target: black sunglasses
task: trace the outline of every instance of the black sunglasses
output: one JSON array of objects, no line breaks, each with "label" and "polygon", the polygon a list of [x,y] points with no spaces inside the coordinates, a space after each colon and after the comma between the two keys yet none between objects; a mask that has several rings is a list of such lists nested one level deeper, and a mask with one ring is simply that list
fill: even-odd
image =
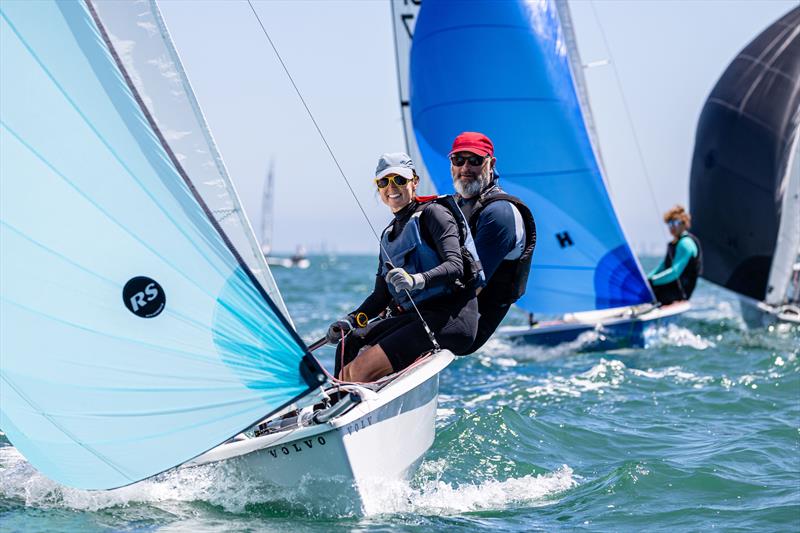
[{"label": "black sunglasses", "polygon": [[403,176],[397,175],[392,175],[376,179],[375,178],[375,183],[379,189],[383,189],[389,185],[390,181],[398,187],[402,187],[412,180]]},{"label": "black sunglasses", "polygon": [[477,155],[473,155],[468,157],[456,154],[450,155],[450,160],[453,166],[460,167],[467,163],[472,166],[478,166],[482,165],[488,156],[482,157]]}]

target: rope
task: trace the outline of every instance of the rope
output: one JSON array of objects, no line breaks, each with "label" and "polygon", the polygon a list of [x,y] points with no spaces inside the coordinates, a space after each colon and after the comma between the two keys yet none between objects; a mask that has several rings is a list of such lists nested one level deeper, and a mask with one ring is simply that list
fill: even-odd
[{"label": "rope", "polygon": [[617,86],[621,96],[627,120],[633,136],[636,150],[648,188],[651,199],[656,210],[655,213],[662,231],[666,231],[661,223],[660,218],[662,211],[659,206],[649,175],[643,154],[632,118],[632,115],[624,92],[613,54],[597,12],[594,0],[590,0],[591,8],[605,47],[608,53]]},{"label": "rope", "polygon": [[[293,78],[276,46],[269,35],[263,23],[253,5],[251,0],[247,0],[248,4],[271,47],[314,126],[329,154],[360,210],[373,234],[378,242],[383,254],[389,259],[389,256],[382,244],[381,239],[370,220],[326,138]],[[410,301],[432,343],[435,350],[441,349],[433,333],[427,324],[408,290],[404,290]],[[387,260],[391,268],[395,268],[390,259]]]}]

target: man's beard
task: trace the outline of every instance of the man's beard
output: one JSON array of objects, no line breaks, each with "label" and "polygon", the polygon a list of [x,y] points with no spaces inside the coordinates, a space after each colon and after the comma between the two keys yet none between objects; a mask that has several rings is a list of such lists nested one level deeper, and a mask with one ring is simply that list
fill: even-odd
[{"label": "man's beard", "polygon": [[465,198],[470,198],[478,195],[484,187],[490,183],[491,175],[491,170],[488,165],[482,169],[478,179],[470,180],[466,182],[458,177],[457,175],[453,176],[453,182],[454,188],[458,194]]}]

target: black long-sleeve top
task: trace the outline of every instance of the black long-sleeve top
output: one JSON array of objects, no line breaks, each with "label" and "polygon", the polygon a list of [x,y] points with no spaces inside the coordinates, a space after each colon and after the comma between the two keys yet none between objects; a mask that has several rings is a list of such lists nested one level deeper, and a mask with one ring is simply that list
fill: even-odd
[{"label": "black long-sleeve top", "polygon": [[[420,217],[421,238],[437,252],[441,262],[438,266],[422,273],[426,287],[455,283],[459,278],[463,277],[464,269],[457,223],[449,209],[439,204],[433,203],[427,206]],[[391,304],[392,298],[385,280],[381,274],[382,266],[380,253],[373,291],[353,313],[364,312],[370,319],[384,311]],[[420,204],[415,200],[396,213],[389,236],[390,241],[398,236]]]}]

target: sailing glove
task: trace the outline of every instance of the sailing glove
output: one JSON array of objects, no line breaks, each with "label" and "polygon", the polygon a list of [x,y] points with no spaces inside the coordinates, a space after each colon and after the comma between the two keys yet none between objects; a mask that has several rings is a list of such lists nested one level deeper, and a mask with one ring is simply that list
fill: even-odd
[{"label": "sailing glove", "polygon": [[343,335],[347,335],[353,328],[352,317],[348,315],[348,316],[342,318],[331,324],[327,330],[326,337],[327,342],[331,344],[336,344],[341,340]]},{"label": "sailing glove", "polygon": [[425,281],[422,274],[410,274],[401,268],[394,268],[388,272],[385,278],[387,283],[393,285],[396,292],[400,292],[407,290],[410,292],[417,291],[423,289],[425,285]]}]

